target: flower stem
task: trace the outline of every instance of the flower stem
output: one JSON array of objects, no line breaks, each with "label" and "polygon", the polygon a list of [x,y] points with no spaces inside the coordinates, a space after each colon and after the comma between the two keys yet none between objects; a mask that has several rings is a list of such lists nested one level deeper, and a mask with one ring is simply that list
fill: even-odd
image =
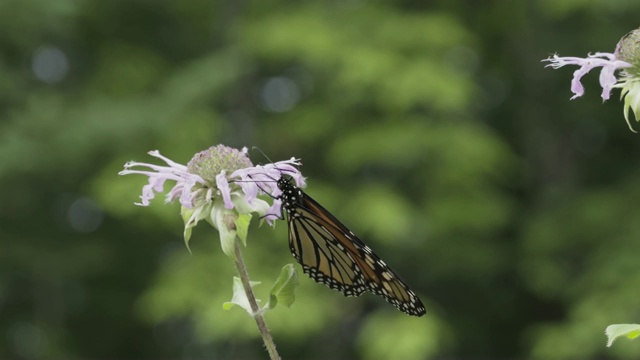
[{"label": "flower stem", "polygon": [[243,285],[244,289],[252,310],[253,315],[263,339],[266,348],[270,356],[271,360],[279,360],[281,359],[278,353],[277,353],[275,344],[266,324],[262,313],[259,308],[254,294],[250,285],[250,281],[244,260],[241,253],[240,242],[236,239],[234,242],[234,247],[236,258],[235,263]]}]

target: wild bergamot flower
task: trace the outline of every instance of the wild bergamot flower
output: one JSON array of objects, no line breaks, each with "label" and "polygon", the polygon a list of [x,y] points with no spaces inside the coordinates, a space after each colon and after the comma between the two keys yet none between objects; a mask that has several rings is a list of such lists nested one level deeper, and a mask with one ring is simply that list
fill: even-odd
[{"label": "wild bergamot flower", "polygon": [[640,29],[636,29],[623,37],[618,43],[613,53],[598,52],[593,54],[589,54],[586,58],[572,57],[560,57],[556,55],[544,60],[550,62],[546,66],[556,69],[568,65],[581,66],[574,72],[571,84],[572,100],[584,94],[584,88],[581,82],[581,78],[593,69],[598,67],[602,68],[599,80],[603,90],[601,96],[604,101],[608,100],[613,88],[621,88],[621,98],[625,99],[624,116],[631,131],[636,132],[632,127],[629,118],[629,110],[632,110],[637,122],[640,108]]},{"label": "wild bergamot flower", "polygon": [[271,359],[280,359],[262,314],[280,302],[288,306],[294,301],[293,289],[298,285],[297,273],[292,265],[285,266],[271,291],[267,304],[260,308],[251,288],[258,283],[250,281],[237,239],[246,244],[248,228],[253,212],[266,219],[269,224],[273,226],[275,218],[282,218],[280,197],[281,192],[276,182],[283,176],[290,176],[298,187],[304,187],[305,181],[298,169],[300,162],[295,158],[255,167],[248,158],[246,148],[239,150],[221,145],[217,145],[196,154],[187,165],[177,163],[163,156],[157,151],[152,151],[148,154],[164,161],[167,166],[136,162],[127,162],[119,175],[138,174],[148,176],[149,182],[142,189],[141,201],[136,205],[147,206],[156,194],[164,192],[164,183],[172,180],[176,183],[166,194],[166,203],[179,199],[182,206],[181,212],[185,225],[184,235],[187,246],[192,230],[200,220],[205,220],[218,230],[223,251],[228,256],[234,259],[239,275],[234,281],[234,294],[231,301],[222,305],[226,310],[235,305],[242,307],[255,319]]},{"label": "wild bergamot flower", "polygon": [[[253,212],[264,218],[273,226],[273,220],[282,217],[281,211],[280,190],[275,182],[283,175],[291,176],[298,187],[302,187],[306,184],[297,166],[301,165],[295,158],[270,164],[254,166],[248,157],[246,148],[239,150],[222,145],[217,145],[198,153],[185,165],[177,163],[163,156],[157,151],[152,151],[148,154],[164,161],[166,166],[131,161],[125,164],[124,169],[118,175],[139,174],[148,176],[150,182],[142,188],[141,201],[136,205],[147,206],[157,193],[163,192],[165,181],[175,181],[173,188],[166,193],[166,203],[179,199],[182,206],[182,214],[185,221],[185,242],[188,244],[192,228],[201,220],[206,220],[220,232],[223,250],[233,258],[233,241],[238,234],[243,241],[246,234],[246,228]],[[263,194],[272,204],[258,197]],[[242,231],[238,232],[240,226]]]}]

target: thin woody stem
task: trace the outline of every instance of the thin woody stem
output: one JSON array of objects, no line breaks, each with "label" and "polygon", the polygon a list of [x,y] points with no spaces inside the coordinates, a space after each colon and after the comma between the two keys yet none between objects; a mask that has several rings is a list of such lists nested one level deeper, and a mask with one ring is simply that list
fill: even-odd
[{"label": "thin woody stem", "polygon": [[236,239],[234,242],[234,247],[236,258],[235,263],[247,297],[250,304],[253,315],[263,339],[265,345],[270,356],[271,360],[280,360],[281,358],[277,352],[275,344],[266,324],[266,323],[257,303],[255,296],[250,285],[250,281],[244,260],[241,253],[240,242]]}]

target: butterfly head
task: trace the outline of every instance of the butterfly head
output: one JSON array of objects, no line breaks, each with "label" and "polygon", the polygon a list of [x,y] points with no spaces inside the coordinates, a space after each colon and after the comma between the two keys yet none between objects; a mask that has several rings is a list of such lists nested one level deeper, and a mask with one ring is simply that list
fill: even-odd
[{"label": "butterfly head", "polygon": [[277,185],[280,190],[284,192],[286,192],[286,190],[290,190],[292,186],[293,186],[291,177],[287,175],[282,175],[278,181],[277,180]]}]

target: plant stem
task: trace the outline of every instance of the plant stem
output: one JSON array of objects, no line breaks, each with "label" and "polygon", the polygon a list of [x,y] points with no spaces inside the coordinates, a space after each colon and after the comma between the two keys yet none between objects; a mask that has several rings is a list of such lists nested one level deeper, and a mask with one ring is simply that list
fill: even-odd
[{"label": "plant stem", "polygon": [[236,239],[234,242],[234,247],[236,258],[235,263],[243,285],[247,297],[250,304],[253,315],[263,339],[265,345],[270,356],[271,360],[280,360],[281,358],[277,352],[275,344],[266,324],[262,313],[261,313],[254,294],[250,285],[250,281],[244,260],[241,253],[240,242]]}]

